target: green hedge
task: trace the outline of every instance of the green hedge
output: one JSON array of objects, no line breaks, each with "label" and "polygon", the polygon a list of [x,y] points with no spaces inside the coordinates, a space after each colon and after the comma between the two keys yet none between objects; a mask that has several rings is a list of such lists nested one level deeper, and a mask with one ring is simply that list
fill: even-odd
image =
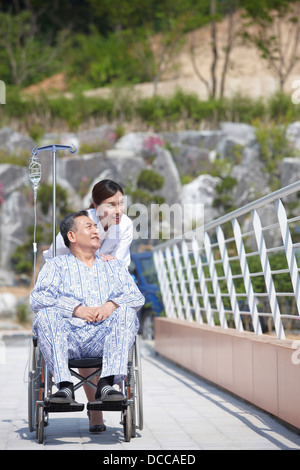
[{"label": "green hedge", "polygon": [[137,97],[131,88],[124,91],[113,89],[108,98],[98,97],[87,97],[82,94],[73,95],[72,99],[62,96],[51,98],[46,96],[26,97],[22,96],[19,89],[7,87],[6,104],[0,106],[0,126],[8,125],[11,119],[20,120],[29,132],[34,123],[44,127],[46,132],[58,126],[71,131],[76,129],[83,124],[87,125],[89,120],[122,123],[136,122],[154,130],[175,130],[179,128],[198,128],[202,123],[207,128],[217,127],[219,122],[226,121],[254,123],[260,121],[267,123],[288,123],[300,119],[300,106],[293,104],[290,96],[279,93],[274,94],[268,99],[258,99],[237,95],[229,99],[212,100],[214,99],[202,100],[195,94],[178,90],[171,96],[154,96],[150,98]]}]

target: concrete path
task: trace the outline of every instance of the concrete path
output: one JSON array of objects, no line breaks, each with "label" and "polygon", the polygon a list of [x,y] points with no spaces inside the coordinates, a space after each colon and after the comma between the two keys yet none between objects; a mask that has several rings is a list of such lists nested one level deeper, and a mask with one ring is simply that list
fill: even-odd
[{"label": "concrete path", "polygon": [[[144,412],[144,430],[137,430],[137,436],[128,443],[124,442],[123,427],[119,424],[120,412],[105,413],[107,431],[98,435],[91,435],[88,430],[88,420],[85,411],[77,413],[50,414],[49,425],[45,429],[45,444],[38,444],[34,433],[29,433],[27,421],[27,364],[29,352],[29,339],[27,334],[0,336],[0,450],[99,450],[110,452],[112,456],[128,451],[135,452],[139,450],[158,451],[176,451],[181,450],[190,456],[200,450],[275,450],[300,449],[300,436],[267,414],[177,367],[155,353],[152,342],[141,342]],[[84,392],[78,391],[77,400],[86,403]]]}]

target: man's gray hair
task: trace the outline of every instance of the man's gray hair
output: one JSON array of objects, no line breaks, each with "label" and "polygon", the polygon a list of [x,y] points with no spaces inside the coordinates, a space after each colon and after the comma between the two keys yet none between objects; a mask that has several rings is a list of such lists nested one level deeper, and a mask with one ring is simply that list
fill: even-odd
[{"label": "man's gray hair", "polygon": [[64,240],[65,245],[69,248],[70,247],[70,243],[69,239],[67,235],[70,230],[74,230],[74,222],[77,217],[86,216],[88,217],[88,211],[84,210],[83,210],[69,214],[61,221],[60,226],[60,232]]}]

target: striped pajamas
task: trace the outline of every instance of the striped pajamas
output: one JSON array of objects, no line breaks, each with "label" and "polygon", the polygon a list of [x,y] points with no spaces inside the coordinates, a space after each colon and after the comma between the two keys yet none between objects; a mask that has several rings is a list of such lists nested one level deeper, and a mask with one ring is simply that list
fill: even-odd
[{"label": "striped pajamas", "polygon": [[[52,373],[54,382],[71,381],[71,377],[68,367],[68,358],[96,357],[103,356],[103,366],[101,376],[115,375],[115,384],[127,374],[127,364],[128,352],[134,342],[139,326],[137,312],[144,303],[144,298],[126,269],[120,262],[116,260],[105,262],[97,256],[91,269],[70,254],[57,257],[46,263],[42,269],[30,297],[31,307],[36,313],[33,325],[33,333],[38,339],[43,356]],[[87,322],[79,318],[72,316],[74,308],[79,305],[92,307],[101,305],[110,300],[120,306],[106,319],[98,323]]]}]

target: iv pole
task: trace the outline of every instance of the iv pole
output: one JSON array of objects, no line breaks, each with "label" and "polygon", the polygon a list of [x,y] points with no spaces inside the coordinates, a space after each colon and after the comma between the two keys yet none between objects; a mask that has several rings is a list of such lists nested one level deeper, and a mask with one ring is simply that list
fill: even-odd
[{"label": "iv pole", "polygon": [[[32,149],[32,153],[30,173],[30,179],[32,183],[34,190],[34,198],[36,203],[37,190],[39,182],[41,177],[41,166],[38,161],[39,159],[38,155],[40,151],[52,149],[52,173],[53,195],[53,208],[52,206],[53,220],[52,224],[53,226],[53,257],[56,256],[56,151],[60,149],[69,149],[71,153],[75,153],[78,149],[74,146],[59,145],[53,144],[55,145],[50,145],[41,147],[37,147],[37,146]],[[48,396],[48,386],[49,388],[48,379],[48,368],[45,364],[45,370],[44,385],[45,395]],[[36,252],[36,245],[34,249]]]},{"label": "iv pole", "polygon": [[37,146],[32,149],[32,154],[33,158],[37,157],[40,151],[48,150],[52,150],[52,180],[53,188],[52,209],[52,220],[53,242],[53,257],[56,256],[56,151],[62,149],[69,149],[70,153],[74,153],[78,150],[74,145],[72,146],[52,144],[53,145],[49,145],[41,147],[37,147]]}]

